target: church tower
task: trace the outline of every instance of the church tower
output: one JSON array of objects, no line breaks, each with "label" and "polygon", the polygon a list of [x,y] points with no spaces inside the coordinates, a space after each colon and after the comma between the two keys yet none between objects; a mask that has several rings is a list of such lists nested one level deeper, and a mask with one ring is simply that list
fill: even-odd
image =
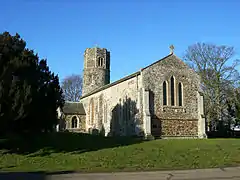
[{"label": "church tower", "polygon": [[93,48],[87,48],[84,53],[84,64],[83,77],[83,81],[82,94],[83,96],[93,91],[94,90],[103,86],[110,83],[110,52],[106,50],[108,49],[95,47]]}]

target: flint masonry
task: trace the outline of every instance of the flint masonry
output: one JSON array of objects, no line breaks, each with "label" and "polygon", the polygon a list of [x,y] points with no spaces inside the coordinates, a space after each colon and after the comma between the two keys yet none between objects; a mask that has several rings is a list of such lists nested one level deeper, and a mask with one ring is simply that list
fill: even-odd
[{"label": "flint masonry", "polygon": [[84,55],[83,86],[82,92],[83,92],[80,102],[66,102],[64,107],[60,125],[60,129],[77,132],[96,133],[100,133],[106,136],[133,136],[154,136],[164,138],[202,138],[206,137],[205,128],[205,121],[203,107],[203,97],[200,90],[200,77],[179,58],[173,52],[173,47],[172,45],[170,54],[144,68],[139,71],[134,73],[115,82],[110,83],[110,53],[107,49],[95,47],[86,49]]}]

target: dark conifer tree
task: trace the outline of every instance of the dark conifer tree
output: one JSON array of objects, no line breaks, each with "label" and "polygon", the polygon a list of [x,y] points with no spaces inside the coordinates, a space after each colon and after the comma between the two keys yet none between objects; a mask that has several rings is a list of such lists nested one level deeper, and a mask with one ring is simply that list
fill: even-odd
[{"label": "dark conifer tree", "polygon": [[11,36],[7,31],[0,35],[0,121],[1,125],[0,128],[1,132],[15,132],[13,133],[49,131],[57,124],[56,111],[57,107],[61,107],[64,103],[58,77],[50,71],[46,60],[39,60],[39,56],[31,50],[26,48],[26,43],[22,40],[18,34]]}]

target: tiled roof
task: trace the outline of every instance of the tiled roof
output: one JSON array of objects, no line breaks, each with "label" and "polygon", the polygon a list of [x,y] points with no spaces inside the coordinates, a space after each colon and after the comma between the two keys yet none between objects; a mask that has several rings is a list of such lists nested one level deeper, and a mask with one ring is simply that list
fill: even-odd
[{"label": "tiled roof", "polygon": [[[134,73],[120,79],[114,82],[103,86],[97,89],[96,89],[89,93],[81,97],[80,99],[82,99],[98,92],[108,88],[115,85],[127,80],[136,76],[140,75],[140,71],[138,71]],[[159,62],[160,61],[161,61],[173,55],[173,53],[170,54],[155,62],[141,69],[142,70],[143,70]]]},{"label": "tiled roof", "polygon": [[85,112],[85,110],[82,103],[78,102],[74,102],[66,101],[63,108],[63,113],[66,114],[78,114],[83,115],[87,114]]}]

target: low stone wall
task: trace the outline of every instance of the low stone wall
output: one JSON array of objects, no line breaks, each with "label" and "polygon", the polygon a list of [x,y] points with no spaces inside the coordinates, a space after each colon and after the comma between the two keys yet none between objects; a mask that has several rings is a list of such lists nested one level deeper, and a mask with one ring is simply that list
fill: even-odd
[{"label": "low stone wall", "polygon": [[165,136],[182,137],[193,137],[198,135],[198,121],[197,119],[195,120],[162,120],[161,123],[161,136]]}]

